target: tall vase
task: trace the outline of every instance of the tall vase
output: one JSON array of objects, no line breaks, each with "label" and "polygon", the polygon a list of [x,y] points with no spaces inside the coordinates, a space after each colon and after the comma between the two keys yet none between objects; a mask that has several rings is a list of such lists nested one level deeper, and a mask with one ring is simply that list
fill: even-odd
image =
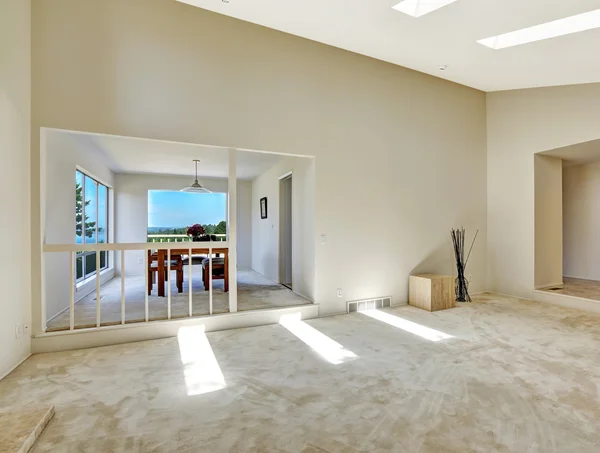
[{"label": "tall vase", "polygon": [[457,277],[455,280],[455,294],[457,302],[472,302],[468,292],[468,282],[465,276],[465,270],[470,254],[473,245],[477,236],[479,229],[476,233],[468,253],[465,258],[465,232],[464,228],[454,230],[452,228],[451,233],[455,255],[457,271]]},{"label": "tall vase", "polygon": [[462,269],[459,269],[457,278],[455,280],[455,294],[457,302],[471,302],[471,299],[468,293],[468,282],[465,277]]}]

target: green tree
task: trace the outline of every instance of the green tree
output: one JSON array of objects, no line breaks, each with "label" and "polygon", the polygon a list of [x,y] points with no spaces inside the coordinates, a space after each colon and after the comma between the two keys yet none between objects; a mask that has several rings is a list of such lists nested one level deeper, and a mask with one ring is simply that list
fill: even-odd
[{"label": "green tree", "polygon": [[[81,184],[76,183],[76,237],[82,237],[83,223],[83,208],[84,204],[83,199],[83,189]],[[85,215],[85,235],[88,239],[92,237],[96,230],[96,222],[89,222],[89,216]],[[84,201],[86,207],[90,204],[91,200]]]},{"label": "green tree", "polygon": [[217,225],[216,226],[214,232],[214,234],[226,234],[227,230],[226,221],[222,221]]}]

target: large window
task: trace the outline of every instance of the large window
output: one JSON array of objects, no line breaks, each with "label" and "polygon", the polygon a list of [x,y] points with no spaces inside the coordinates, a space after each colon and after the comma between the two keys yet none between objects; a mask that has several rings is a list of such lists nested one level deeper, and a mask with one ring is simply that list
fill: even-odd
[{"label": "large window", "polygon": [[203,227],[205,234],[209,235],[215,240],[223,242],[226,238],[226,220],[227,196],[223,193],[216,193],[200,194],[181,192],[148,190],[148,242],[181,242],[190,240],[186,233],[188,226],[199,223]]},{"label": "large window", "polygon": [[[76,171],[76,205],[75,209],[76,223],[76,244],[82,244],[108,243],[108,187],[80,171]],[[96,252],[78,252],[76,256],[76,280],[80,281],[93,275],[96,271]],[[103,250],[100,254],[100,270],[108,268],[108,255]]]}]

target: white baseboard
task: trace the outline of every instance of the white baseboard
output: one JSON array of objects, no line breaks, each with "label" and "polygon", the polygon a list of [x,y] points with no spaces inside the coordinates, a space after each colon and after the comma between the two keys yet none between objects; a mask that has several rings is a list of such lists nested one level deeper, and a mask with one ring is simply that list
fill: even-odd
[{"label": "white baseboard", "polygon": [[517,299],[533,301],[533,294],[532,297],[525,297],[513,295],[511,294],[503,293],[495,291],[484,291],[480,294],[486,294],[495,295],[503,297],[513,298]]},{"label": "white baseboard", "polygon": [[[82,282],[76,285],[75,300],[76,303],[80,301],[96,290],[96,277],[95,275]],[[115,277],[115,271],[114,267],[105,269],[100,272],[100,282],[101,286],[105,284],[111,280]]]},{"label": "white baseboard", "polygon": [[[110,268],[101,272],[101,286],[107,283],[115,277],[114,268]],[[81,295],[76,293],[76,300],[73,302],[76,304],[82,301],[86,297],[90,294],[94,292],[96,287],[95,284],[95,279],[89,283],[93,283],[93,288],[88,290],[85,294]],[[70,306],[68,304],[66,307],[48,319],[46,321],[46,325],[60,315],[69,310]]]},{"label": "white baseboard", "polygon": [[540,291],[536,290],[534,293],[534,301],[542,303],[550,304],[573,309],[594,313],[600,313],[600,301],[562,294],[545,291]]},{"label": "white baseboard", "polygon": [[297,295],[308,301],[312,303],[314,303],[314,301],[307,296],[299,292],[295,291],[292,288],[292,292]]},{"label": "white baseboard", "polygon": [[0,376],[0,381],[5,378],[17,368],[22,364],[29,358],[32,356],[32,353],[29,353],[28,355],[21,360],[7,372],[4,375]]},{"label": "white baseboard", "polygon": [[[53,320],[65,312],[69,310],[70,306],[66,306],[65,308],[60,311],[50,318],[46,320],[46,325]],[[77,303],[76,301],[75,303]]]},{"label": "white baseboard", "polygon": [[[286,286],[273,279],[254,269],[248,269],[256,273],[271,281],[277,285]],[[312,303],[315,303],[312,299],[305,295],[299,292],[294,290],[292,286],[291,291],[295,294],[303,298]],[[288,288],[287,285],[286,288]]]},{"label": "white baseboard", "polygon": [[319,318],[323,318],[335,316],[345,315],[349,314],[345,311],[341,312],[335,312],[324,314],[319,313]]},{"label": "white baseboard", "polygon": [[546,289],[558,287],[562,288],[564,286],[564,282],[562,281],[559,283],[539,286],[534,289],[537,290],[544,290]]}]

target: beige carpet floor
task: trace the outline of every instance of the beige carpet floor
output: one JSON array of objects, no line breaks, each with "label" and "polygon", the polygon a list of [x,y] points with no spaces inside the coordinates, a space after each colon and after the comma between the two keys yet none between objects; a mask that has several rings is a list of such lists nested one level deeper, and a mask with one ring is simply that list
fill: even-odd
[{"label": "beige carpet floor", "polygon": [[600,300],[600,281],[596,281],[576,278],[563,277],[563,287],[552,288],[544,291],[548,292],[596,300]]},{"label": "beige carpet floor", "polygon": [[[238,311],[243,311],[299,305],[311,303],[282,285],[277,284],[256,272],[248,270],[239,270],[238,275]],[[145,318],[145,276],[130,276],[125,278],[125,323],[142,322]],[[101,287],[100,308],[102,326],[121,323],[121,280],[118,276]],[[75,328],[96,327],[96,295],[95,291],[81,301],[75,304]],[[183,292],[178,294],[175,282],[175,273],[173,272],[171,286],[171,318],[185,317],[189,315],[189,283],[186,266],[185,270]],[[193,267],[193,299],[192,310],[193,316],[204,316],[209,314],[209,296],[202,283],[199,265]],[[168,309],[167,297],[157,297],[157,284],[149,297],[149,320],[167,320]],[[229,313],[229,295],[223,291],[223,280],[213,280],[213,314]],[[69,309],[47,323],[47,332],[69,329],[70,317]]]},{"label": "beige carpet floor", "polygon": [[56,414],[34,448],[33,453],[58,452],[212,452],[293,452],[510,453],[597,453],[600,449],[600,316],[525,300],[487,295],[453,309],[432,313],[406,306],[383,310],[374,318],[358,313],[318,319],[300,323],[233,330],[167,339],[70,352],[35,355],[0,383],[0,407],[9,408],[56,404]]}]

